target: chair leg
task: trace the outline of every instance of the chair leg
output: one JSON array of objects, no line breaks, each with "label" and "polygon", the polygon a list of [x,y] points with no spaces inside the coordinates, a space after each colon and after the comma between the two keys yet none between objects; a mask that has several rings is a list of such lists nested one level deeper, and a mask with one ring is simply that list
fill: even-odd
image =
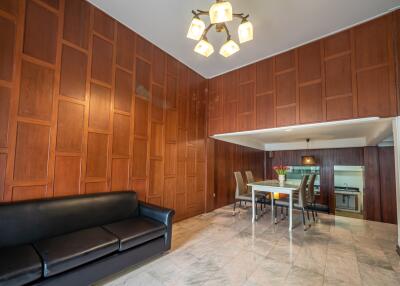
[{"label": "chair leg", "polygon": [[242,201],[240,199],[239,203],[239,207],[242,207]]},{"label": "chair leg", "polygon": [[318,212],[317,212],[315,207],[316,205],[314,201],[314,208],[316,217],[318,217]]},{"label": "chair leg", "polygon": [[314,211],[314,209],[312,209],[312,215],[314,223],[316,222]]},{"label": "chair leg", "polygon": [[310,217],[308,208],[306,209],[307,217],[308,221],[310,221]]},{"label": "chair leg", "polygon": [[233,215],[235,215],[236,205],[237,201],[235,200],[233,207]]},{"label": "chair leg", "polygon": [[305,218],[304,209],[300,210],[302,211],[302,219],[304,230],[306,230]]}]

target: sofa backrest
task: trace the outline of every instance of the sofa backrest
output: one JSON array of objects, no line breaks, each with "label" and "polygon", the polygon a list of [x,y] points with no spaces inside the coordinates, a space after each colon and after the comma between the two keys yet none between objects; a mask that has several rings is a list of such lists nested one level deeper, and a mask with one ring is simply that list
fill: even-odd
[{"label": "sofa backrest", "polygon": [[29,201],[14,203],[0,204],[0,248],[5,247],[33,242],[41,239],[59,235],[91,227],[98,226],[138,215],[138,200],[135,192],[129,191],[117,192],[65,197],[43,200]]}]

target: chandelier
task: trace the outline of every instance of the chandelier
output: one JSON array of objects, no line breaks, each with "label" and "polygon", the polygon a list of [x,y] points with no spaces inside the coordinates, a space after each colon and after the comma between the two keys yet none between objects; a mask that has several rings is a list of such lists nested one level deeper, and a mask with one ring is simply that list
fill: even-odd
[{"label": "chandelier", "polygon": [[[214,48],[211,43],[207,39],[207,34],[212,27],[215,26],[217,32],[225,32],[227,37],[226,42],[221,47],[219,51],[220,54],[225,57],[229,57],[240,50],[239,46],[235,41],[231,39],[231,35],[227,26],[226,23],[232,21],[233,17],[241,19],[241,23],[238,28],[238,36],[240,45],[253,39],[253,26],[248,20],[249,15],[239,14],[233,13],[232,5],[228,1],[222,0],[218,0],[211,6],[209,11],[198,10],[192,10],[193,15],[194,15],[187,34],[187,38],[198,41],[194,49],[195,52],[207,57],[214,53]],[[200,19],[200,16],[205,16],[208,15],[210,19],[210,23],[207,27],[204,21]]]}]

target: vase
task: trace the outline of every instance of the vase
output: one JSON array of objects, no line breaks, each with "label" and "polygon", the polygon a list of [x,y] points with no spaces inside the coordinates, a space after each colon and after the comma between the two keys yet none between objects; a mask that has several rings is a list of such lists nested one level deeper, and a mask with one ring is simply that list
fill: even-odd
[{"label": "vase", "polygon": [[285,179],[285,175],[281,174],[279,176],[278,174],[278,179],[280,183],[284,183]]}]

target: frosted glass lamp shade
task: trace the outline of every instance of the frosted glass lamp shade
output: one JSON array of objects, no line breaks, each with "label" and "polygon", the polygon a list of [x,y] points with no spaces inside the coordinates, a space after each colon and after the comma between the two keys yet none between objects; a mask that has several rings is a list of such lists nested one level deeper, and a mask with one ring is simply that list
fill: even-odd
[{"label": "frosted glass lamp shade", "polygon": [[249,23],[247,20],[247,22],[241,23],[239,26],[238,30],[239,42],[242,43],[247,42],[253,40],[253,26],[250,21]]},{"label": "frosted glass lamp shade", "polygon": [[195,52],[206,57],[208,57],[214,52],[214,48],[213,47],[207,40],[203,39],[202,40],[198,42],[194,49]]},{"label": "frosted glass lamp shade", "polygon": [[202,36],[205,29],[205,24],[202,20],[194,17],[191,23],[187,34],[187,38],[192,39],[198,41]]},{"label": "frosted glass lamp shade", "polygon": [[229,40],[221,47],[219,52],[222,56],[227,57],[228,57],[239,51],[240,49],[239,45],[232,40]]},{"label": "frosted glass lamp shade", "polygon": [[210,20],[211,24],[223,23],[224,22],[232,21],[232,13],[233,15],[232,9],[232,5],[228,2],[217,2],[212,5],[209,11]]}]

